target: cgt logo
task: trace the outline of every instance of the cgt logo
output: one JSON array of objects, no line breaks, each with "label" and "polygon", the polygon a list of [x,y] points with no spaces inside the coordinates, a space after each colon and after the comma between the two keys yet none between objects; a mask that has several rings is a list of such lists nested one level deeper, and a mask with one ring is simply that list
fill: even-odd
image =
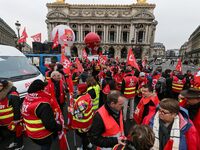
[{"label": "cgt logo", "polygon": [[28,88],[32,82],[28,82],[26,83],[25,84],[25,88]]}]

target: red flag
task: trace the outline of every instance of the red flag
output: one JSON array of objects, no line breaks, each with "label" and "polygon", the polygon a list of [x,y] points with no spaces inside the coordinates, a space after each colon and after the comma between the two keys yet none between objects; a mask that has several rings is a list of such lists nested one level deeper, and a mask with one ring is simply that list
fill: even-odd
[{"label": "red flag", "polygon": [[57,31],[55,36],[53,40],[53,44],[52,49],[56,48],[57,46],[58,48],[59,43],[58,38],[59,34],[58,36],[58,31]]},{"label": "red flag", "polygon": [[41,33],[37,33],[39,34],[36,34],[30,37],[34,39],[32,40],[35,42],[41,42]]},{"label": "red flag", "polygon": [[179,57],[175,70],[176,70],[181,72],[182,70],[182,63],[180,58]]},{"label": "red flag", "polygon": [[100,62],[99,60],[100,64],[105,64],[107,60],[107,56],[103,55],[102,54],[99,58]]},{"label": "red flag", "polygon": [[20,38],[18,41],[18,43],[22,43],[26,42],[26,39],[28,36],[26,32],[26,28],[25,27]]},{"label": "red flag", "polygon": [[131,65],[132,66],[135,68],[140,71],[140,69],[137,63],[134,55],[132,51],[132,48],[130,48],[128,54],[127,65]]},{"label": "red flag", "polygon": [[65,53],[62,53],[61,56],[61,65],[62,63],[64,70],[63,68],[64,73],[68,74],[70,76],[66,78],[67,84],[68,82],[69,91],[70,95],[73,95],[73,91],[74,93],[73,89],[73,85],[72,76],[70,71],[70,67],[72,63],[70,62],[68,58],[63,54]]},{"label": "red flag", "polygon": [[87,54],[85,49],[83,49],[82,54],[82,58],[87,60]]},{"label": "red flag", "polygon": [[78,71],[82,73],[84,70],[81,63],[80,62],[78,58],[76,58],[75,61],[76,62]]},{"label": "red flag", "polygon": [[61,150],[67,150],[68,148],[68,144],[66,136],[66,130],[64,120],[64,116],[63,118],[62,112],[57,102],[53,97],[51,100],[51,105],[54,110],[55,114],[55,119],[57,123],[62,125],[62,131],[58,132],[59,145],[60,149]]},{"label": "red flag", "polygon": [[61,65],[62,63],[64,70],[63,68],[64,73],[68,74],[72,74],[70,72],[70,67],[72,63],[70,61],[64,54],[63,52],[61,55]]}]

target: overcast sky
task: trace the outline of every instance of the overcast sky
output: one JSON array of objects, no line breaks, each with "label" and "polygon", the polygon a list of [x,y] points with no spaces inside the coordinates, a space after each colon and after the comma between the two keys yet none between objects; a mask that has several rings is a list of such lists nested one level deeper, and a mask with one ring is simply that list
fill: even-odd
[{"label": "overcast sky", "polygon": [[[180,48],[183,43],[188,40],[189,37],[200,24],[200,10],[199,8],[200,4],[200,0],[147,0],[147,2],[156,4],[156,7],[154,11],[155,17],[158,22],[157,28],[156,29],[155,42],[159,42],[163,43],[166,47],[166,49]],[[42,41],[47,40],[47,29],[45,21],[46,20],[47,10],[46,3],[56,2],[54,0],[0,0],[0,16],[10,27],[16,31],[15,23],[17,19],[21,24],[22,30],[25,26],[29,37],[37,33],[42,32]],[[136,3],[136,0],[65,0],[65,2],[72,4],[116,4],[129,4]],[[29,38],[28,41],[29,45],[31,42],[31,38]]]}]

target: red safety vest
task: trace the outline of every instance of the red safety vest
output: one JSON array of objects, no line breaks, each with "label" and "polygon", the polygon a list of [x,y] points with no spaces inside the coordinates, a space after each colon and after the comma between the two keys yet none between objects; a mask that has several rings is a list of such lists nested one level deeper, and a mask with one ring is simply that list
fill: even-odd
[{"label": "red safety vest", "polygon": [[154,104],[154,106],[149,106],[149,113],[151,113],[155,111],[156,110],[156,106],[159,104],[159,100],[157,96],[156,94],[156,96],[152,96],[148,97],[147,98],[143,97],[142,98],[137,106],[135,111],[134,114],[134,118],[137,124],[141,124],[144,118],[142,118],[143,116],[144,109],[145,105],[149,103],[151,100]]},{"label": "red safety vest", "polygon": [[186,81],[185,77],[183,80],[180,80],[178,77],[174,76],[173,76],[172,86],[172,90],[173,92],[180,93],[183,89],[184,85]]},{"label": "red safety vest", "polygon": [[42,139],[46,137],[47,137],[53,133],[51,132],[45,128],[43,124],[41,119],[37,117],[36,112],[36,110],[40,104],[45,103],[46,103],[50,104],[50,100],[47,96],[46,98],[44,93],[43,95],[44,92],[40,91],[36,93],[34,93],[28,94],[25,98],[23,103],[22,106],[22,114],[25,125],[27,136],[33,139]]},{"label": "red safety vest", "polygon": [[103,121],[105,128],[105,132],[101,134],[103,135],[101,136],[108,137],[119,137],[124,135],[124,129],[123,120],[122,111],[120,111],[120,125],[115,121],[113,117],[109,114],[105,107],[106,106],[102,106],[98,111],[98,112],[100,115]]},{"label": "red safety vest", "polygon": [[86,94],[81,96],[76,99],[74,103],[74,107],[73,112],[70,113],[73,115],[72,122],[71,124],[72,128],[79,129],[87,129],[91,126],[93,118],[94,113],[92,102],[92,100],[89,94],[88,93]]},{"label": "red safety vest", "polygon": [[[9,100],[7,95],[3,100],[0,101],[0,126],[6,126],[10,124],[13,120],[14,113],[13,112],[13,107],[11,106],[9,106]],[[10,95],[17,95],[18,97],[18,93],[14,91],[9,94]]]},{"label": "red safety vest", "polygon": [[137,77],[133,76],[127,76],[124,78],[125,84],[125,88],[124,93],[123,93],[125,97],[129,99],[129,98],[133,98],[136,94],[136,85],[138,81]]},{"label": "red safety vest", "polygon": [[[51,79],[49,80],[48,81],[48,85],[45,87],[45,91],[51,95],[52,97],[56,98],[55,89],[54,83],[53,83]],[[63,104],[65,100],[64,87],[64,85],[63,80],[58,81],[61,83],[59,83],[60,87],[60,104]]]}]

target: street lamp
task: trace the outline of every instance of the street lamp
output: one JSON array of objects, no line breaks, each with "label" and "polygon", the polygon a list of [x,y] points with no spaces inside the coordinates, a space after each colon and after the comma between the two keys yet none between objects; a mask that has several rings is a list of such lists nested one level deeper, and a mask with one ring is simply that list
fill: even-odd
[{"label": "street lamp", "polygon": [[20,38],[20,33],[19,33],[21,26],[21,25],[18,20],[15,24],[18,34],[18,38]]},{"label": "street lamp", "polygon": [[21,52],[22,50],[22,46],[19,42],[18,44],[18,40],[20,39],[20,32],[19,32],[21,27],[21,23],[20,25],[19,21],[16,21],[15,25],[17,30],[18,38],[16,47],[17,46]]}]

